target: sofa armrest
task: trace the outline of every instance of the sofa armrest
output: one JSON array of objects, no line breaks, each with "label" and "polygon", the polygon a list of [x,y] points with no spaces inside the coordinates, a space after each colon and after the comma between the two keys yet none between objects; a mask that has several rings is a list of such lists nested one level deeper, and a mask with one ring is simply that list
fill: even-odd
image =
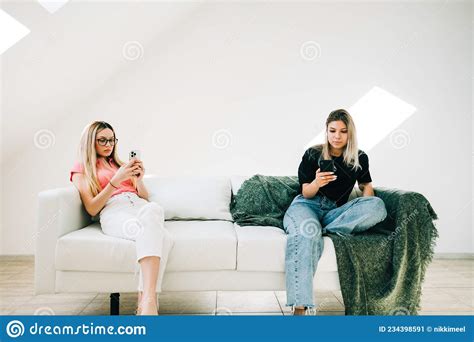
[{"label": "sofa armrest", "polygon": [[70,187],[60,188],[39,192],[38,197],[36,237],[35,264],[35,293],[54,293],[55,289],[55,277],[56,273],[55,264],[55,253],[57,240],[62,236],[68,233],[86,226],[91,223],[91,217],[86,211],[82,203],[78,190],[74,186]]}]

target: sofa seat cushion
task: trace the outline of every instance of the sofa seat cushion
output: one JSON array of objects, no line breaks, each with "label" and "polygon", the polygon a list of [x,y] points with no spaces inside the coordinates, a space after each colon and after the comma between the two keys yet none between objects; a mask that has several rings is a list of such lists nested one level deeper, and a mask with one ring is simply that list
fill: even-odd
[{"label": "sofa seat cushion", "polygon": [[[170,253],[166,270],[167,272],[178,271],[202,271],[225,270],[236,270],[236,255],[237,241],[234,227],[232,222],[222,221],[165,221],[165,227],[170,233],[174,241],[174,245]],[[57,241],[55,261],[57,270],[74,271],[123,272],[134,272],[137,266],[135,262],[136,258],[135,242],[130,240],[108,236],[103,233],[99,223],[94,223],[86,227],[63,236]]]},{"label": "sofa seat cushion", "polygon": [[[238,239],[237,258],[237,270],[242,271],[262,271],[285,272],[285,257],[287,236],[284,230],[276,227],[264,226],[240,226],[234,223]],[[335,250],[332,240],[327,236],[323,236],[324,246],[323,253],[318,264],[318,270],[323,271],[337,271],[337,264]]]},{"label": "sofa seat cushion", "polygon": [[237,242],[237,238],[233,222],[223,221],[168,221],[164,224],[173,237],[175,243],[168,262],[167,269],[170,271],[196,271],[219,270],[236,270]]}]

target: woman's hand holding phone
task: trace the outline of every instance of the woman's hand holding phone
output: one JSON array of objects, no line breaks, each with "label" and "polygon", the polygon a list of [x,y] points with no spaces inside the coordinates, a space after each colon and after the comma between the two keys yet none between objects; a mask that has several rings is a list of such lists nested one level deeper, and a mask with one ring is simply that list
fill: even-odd
[{"label": "woman's hand holding phone", "polygon": [[139,172],[134,175],[137,176],[137,180],[139,181],[142,180],[145,172],[145,167],[144,169],[143,162],[141,160],[137,160],[135,166],[139,166],[138,167]]},{"label": "woman's hand holding phone", "polygon": [[335,173],[333,172],[320,172],[320,171],[319,167],[318,170],[316,172],[316,176],[315,181],[319,188],[323,187],[329,183],[337,179],[337,176],[333,174]]},{"label": "woman's hand holding phone", "polygon": [[132,158],[128,163],[124,164],[120,167],[112,178],[111,181],[114,185],[118,186],[118,185],[134,176],[139,172],[141,173],[139,177],[140,180],[143,176],[143,173],[140,166],[141,161],[137,160],[136,158]]}]

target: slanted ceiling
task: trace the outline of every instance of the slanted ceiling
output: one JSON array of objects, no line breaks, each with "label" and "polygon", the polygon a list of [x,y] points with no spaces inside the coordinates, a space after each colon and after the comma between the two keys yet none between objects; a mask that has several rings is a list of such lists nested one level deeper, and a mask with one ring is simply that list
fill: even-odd
[{"label": "slanted ceiling", "polygon": [[34,0],[29,2],[2,2],[2,9],[31,30],[30,34],[9,49],[1,56],[3,85],[2,94],[2,163],[19,154],[25,144],[31,144],[35,132],[42,127],[47,127],[68,115],[75,104],[89,99],[95,94],[100,93],[100,88],[107,79],[131,66],[122,53],[124,45],[131,41],[137,41],[144,46],[151,42],[159,44],[160,37],[164,37],[167,31],[180,24],[199,7],[199,3],[143,2],[115,2],[111,1],[95,2],[70,1],[55,13],[50,13]]}]

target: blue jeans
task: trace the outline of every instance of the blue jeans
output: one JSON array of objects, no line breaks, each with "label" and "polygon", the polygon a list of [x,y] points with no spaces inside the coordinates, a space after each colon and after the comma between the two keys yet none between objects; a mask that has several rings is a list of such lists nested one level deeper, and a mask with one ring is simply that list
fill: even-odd
[{"label": "blue jeans", "polygon": [[313,298],[313,279],[318,263],[323,251],[324,244],[322,235],[327,232],[343,235],[365,231],[385,219],[387,214],[384,202],[379,198],[374,196],[358,197],[338,207],[335,202],[322,195],[317,195],[310,199],[304,198],[301,194],[295,197],[284,216],[283,225],[287,234],[286,261],[286,276],[287,306],[297,306],[314,307]]}]

